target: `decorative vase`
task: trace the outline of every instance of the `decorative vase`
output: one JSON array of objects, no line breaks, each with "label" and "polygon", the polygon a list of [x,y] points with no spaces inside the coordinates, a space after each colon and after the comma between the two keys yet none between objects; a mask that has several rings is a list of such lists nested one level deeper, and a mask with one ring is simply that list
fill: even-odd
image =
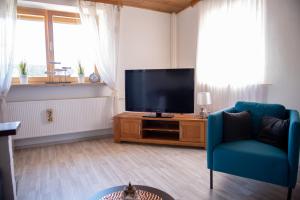
[{"label": "decorative vase", "polygon": [[21,85],[22,84],[28,84],[28,79],[27,75],[20,75],[19,80]]},{"label": "decorative vase", "polygon": [[98,75],[94,72],[89,76],[89,80],[91,83],[95,83],[100,82],[100,76]]},{"label": "decorative vase", "polygon": [[85,81],[85,76],[83,75],[79,75],[78,78],[78,83],[84,83]]}]

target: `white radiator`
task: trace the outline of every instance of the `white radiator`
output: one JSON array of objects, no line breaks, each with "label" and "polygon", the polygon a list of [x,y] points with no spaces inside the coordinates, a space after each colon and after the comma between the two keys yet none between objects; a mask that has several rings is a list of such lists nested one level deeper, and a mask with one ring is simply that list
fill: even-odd
[{"label": "white radiator", "polygon": [[[32,101],[20,102],[9,102],[6,119],[8,121],[21,121],[21,126],[15,139],[19,139],[37,137],[79,132],[111,128],[112,124],[112,99],[108,97],[102,97],[98,98],[71,99],[61,100]],[[48,122],[47,117],[47,109],[53,109],[53,122]]]}]

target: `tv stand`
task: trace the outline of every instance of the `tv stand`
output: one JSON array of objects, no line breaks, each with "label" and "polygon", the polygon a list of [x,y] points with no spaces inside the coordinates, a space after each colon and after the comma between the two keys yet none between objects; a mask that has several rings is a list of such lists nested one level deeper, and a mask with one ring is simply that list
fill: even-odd
[{"label": "tv stand", "polygon": [[143,117],[150,118],[172,118],[175,116],[171,114],[164,114],[159,112],[155,112],[157,113],[143,115]]},{"label": "tv stand", "polygon": [[134,142],[138,143],[159,144],[185,146],[199,147],[206,148],[206,127],[207,121],[206,119],[202,119],[194,115],[182,114],[176,114],[171,118],[157,117],[151,117],[144,115],[148,113],[142,113],[124,112],[114,117],[114,123],[113,127],[114,131],[114,142]]}]

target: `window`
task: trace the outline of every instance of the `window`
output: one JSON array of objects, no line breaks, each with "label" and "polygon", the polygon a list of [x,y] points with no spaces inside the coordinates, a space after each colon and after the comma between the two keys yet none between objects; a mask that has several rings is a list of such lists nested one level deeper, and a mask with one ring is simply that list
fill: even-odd
[{"label": "window", "polygon": [[[27,64],[29,80],[31,83],[36,82],[45,82],[49,80],[45,72],[64,67],[70,67],[68,81],[76,81],[78,63],[80,62],[85,69],[85,75],[88,76],[94,72],[94,64],[89,57],[91,54],[87,49],[85,42],[81,39],[83,34],[79,14],[75,13],[64,12],[18,7],[18,17],[16,27],[15,54],[15,62],[16,66],[13,75],[13,82],[17,84],[19,73],[17,65],[24,60]],[[51,62],[58,62],[62,64],[54,65]]]},{"label": "window", "polygon": [[[47,71],[46,56],[45,37],[44,20],[43,16],[37,16],[30,19],[18,19],[16,24],[15,57],[15,63],[17,64],[23,61],[27,62],[28,66],[28,76],[32,76],[41,77],[45,76],[45,71]],[[17,77],[20,75],[16,67],[13,76]]]},{"label": "window", "polygon": [[91,53],[88,52],[87,44],[82,40],[83,36],[81,24],[75,22],[75,23],[71,21],[67,21],[66,18],[60,17],[53,17],[53,35],[54,53],[54,57],[55,61],[61,62],[61,65],[65,67],[71,67],[71,76],[77,76],[77,66],[79,61],[85,68],[85,74],[88,75],[94,72],[94,64],[90,62],[93,60],[90,57]]},{"label": "window", "polygon": [[220,87],[226,87],[230,86],[239,87],[256,84],[260,84],[264,82],[265,59],[265,41],[264,18],[264,10],[263,1],[256,1],[230,1],[230,3],[226,1],[204,2],[200,7],[201,11],[198,39],[197,72],[198,78],[197,82]]}]

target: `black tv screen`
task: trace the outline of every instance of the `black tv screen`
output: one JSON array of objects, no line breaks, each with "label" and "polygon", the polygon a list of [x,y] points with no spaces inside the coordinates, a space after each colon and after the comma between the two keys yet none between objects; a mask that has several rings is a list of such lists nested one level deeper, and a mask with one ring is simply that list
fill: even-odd
[{"label": "black tv screen", "polygon": [[148,112],[165,113],[194,113],[194,69],[153,69],[149,70],[125,70],[125,103],[126,111]]}]

